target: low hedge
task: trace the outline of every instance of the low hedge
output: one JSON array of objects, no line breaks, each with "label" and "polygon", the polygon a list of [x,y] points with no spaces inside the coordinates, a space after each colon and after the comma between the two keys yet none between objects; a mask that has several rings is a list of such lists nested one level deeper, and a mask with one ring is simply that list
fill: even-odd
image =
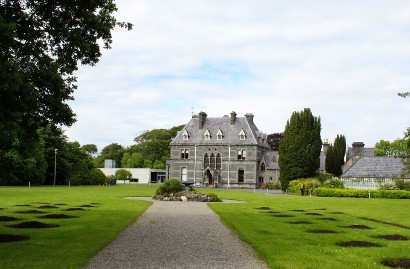
[{"label": "low hedge", "polygon": [[[369,198],[369,191],[367,190],[342,189],[325,188],[315,188],[313,191],[313,195],[321,197],[344,197],[365,198]],[[398,190],[379,190],[375,191],[370,191],[370,198],[379,198],[400,199],[410,199],[410,191]]]}]

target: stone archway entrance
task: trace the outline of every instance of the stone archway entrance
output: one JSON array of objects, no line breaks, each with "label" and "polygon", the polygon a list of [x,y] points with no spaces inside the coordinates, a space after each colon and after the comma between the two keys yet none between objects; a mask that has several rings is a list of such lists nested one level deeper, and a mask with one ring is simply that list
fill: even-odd
[{"label": "stone archway entrance", "polygon": [[213,176],[210,170],[208,170],[210,169],[206,170],[205,176],[206,182],[208,185],[208,187],[213,187],[214,181]]}]

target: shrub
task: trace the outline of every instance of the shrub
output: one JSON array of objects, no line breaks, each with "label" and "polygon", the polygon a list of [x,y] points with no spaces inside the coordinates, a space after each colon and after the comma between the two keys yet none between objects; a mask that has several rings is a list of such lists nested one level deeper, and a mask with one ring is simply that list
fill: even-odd
[{"label": "shrub", "polygon": [[318,173],[316,177],[321,183],[327,182],[326,181],[331,179],[335,177],[333,174],[329,173]]},{"label": "shrub", "polygon": [[344,189],[344,185],[341,179],[337,178],[336,176],[325,181],[323,185],[322,186],[326,188],[333,188]]},{"label": "shrub", "polygon": [[181,191],[185,188],[184,187],[178,179],[170,179],[166,181],[164,182],[166,183],[161,184],[156,191],[156,195],[161,195],[165,193],[176,193]]},{"label": "shrub", "polygon": [[321,184],[320,181],[315,178],[309,178],[305,179],[299,179],[290,181],[288,188],[288,193],[300,193],[300,185],[303,184],[304,184],[305,188],[305,193],[308,194],[309,194],[309,190],[311,193],[315,188],[320,187]]},{"label": "shrub", "polygon": [[342,197],[365,198],[369,198],[369,191],[371,198],[379,198],[400,199],[410,199],[410,192],[402,190],[381,190],[375,191],[361,190],[345,189],[323,188],[316,188],[313,193],[314,195],[322,197]]},{"label": "shrub", "polygon": [[125,169],[119,169],[115,172],[115,176],[116,180],[129,180],[132,176],[131,172]]},{"label": "shrub", "polygon": [[265,185],[265,189],[266,188],[270,190],[280,190],[281,188],[280,182],[275,182],[277,183],[268,183]]},{"label": "shrub", "polygon": [[222,202],[222,201],[219,196],[213,193],[208,193],[208,198],[209,198],[211,202]]},{"label": "shrub", "polygon": [[410,191],[410,180],[400,179],[395,179],[395,181],[394,181],[396,186],[399,190],[403,190]]},{"label": "shrub", "polygon": [[90,175],[90,179],[91,183],[89,184],[96,185],[105,184],[107,182],[107,178],[103,172],[99,169],[97,168],[93,168]]}]

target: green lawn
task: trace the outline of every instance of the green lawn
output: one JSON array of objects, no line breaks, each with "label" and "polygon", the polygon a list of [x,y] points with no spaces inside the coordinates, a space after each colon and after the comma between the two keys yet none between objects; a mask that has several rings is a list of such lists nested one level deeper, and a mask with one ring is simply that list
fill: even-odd
[{"label": "green lawn", "polygon": [[[28,235],[30,240],[10,243],[0,243],[0,268],[80,268],[86,264],[90,258],[106,245],[121,231],[132,223],[152,202],[129,200],[123,198],[127,196],[150,196],[154,194],[155,188],[147,188],[123,186],[118,187],[43,187],[21,188],[0,188],[0,216],[7,216],[19,218],[19,221],[0,221],[0,234]],[[57,224],[61,227],[40,229],[19,229],[8,227],[8,225],[20,223],[24,221],[39,221],[45,223]],[[19,211],[27,211],[30,210],[39,210],[49,213],[71,215],[79,218],[61,219],[42,219],[38,217],[47,213],[39,214],[17,213]],[[39,208],[45,205],[54,205],[56,204],[67,204],[47,209]],[[83,211],[66,211],[70,208],[83,208]],[[82,206],[94,206],[92,207],[80,207]]]},{"label": "green lawn", "polygon": [[[214,191],[213,192],[225,199],[235,199],[248,201],[248,203],[235,204],[215,203],[210,205],[226,224],[234,230],[245,241],[253,246],[262,259],[266,260],[271,268],[312,268],[316,269],[325,268],[386,268],[381,263],[382,259],[399,258],[405,258],[410,259],[410,241],[394,241],[377,238],[377,236],[398,234],[410,238],[410,200],[374,199],[334,198],[324,198],[303,196],[254,194],[250,192]],[[335,244],[347,241],[364,241],[378,244],[382,247],[343,247]],[[346,227],[356,224],[367,226],[372,229],[355,229]],[[335,234],[311,233],[312,230],[326,230],[336,232]],[[310,222],[305,224],[293,224],[289,222]],[[362,219],[370,217],[373,221]],[[375,222],[377,220],[385,223]]]},{"label": "green lawn", "polygon": [[[410,238],[410,200],[335,198],[321,198],[304,196],[255,194],[251,192],[223,190],[205,190],[218,194],[224,199],[244,200],[248,203],[210,203],[211,208],[245,241],[253,246],[262,259],[266,260],[271,268],[386,268],[379,263],[386,258],[410,258],[410,241],[389,241],[375,236],[396,234]],[[22,188],[0,188],[0,216],[8,216],[22,219],[17,221],[0,221],[0,234],[14,234],[30,236],[29,240],[10,243],[0,243],[0,268],[80,268],[86,264],[90,258],[111,241],[122,230],[129,225],[149,206],[151,202],[123,199],[127,196],[152,196],[156,188],[148,188],[143,185],[124,185],[112,187],[44,187]],[[38,221],[60,225],[60,227],[43,229],[17,229],[6,226],[24,221]],[[65,219],[41,219],[39,214],[17,213],[29,210],[41,210],[48,213],[72,215],[79,218]],[[342,247],[335,244],[354,240],[366,241],[382,245],[374,248],[354,247]],[[353,224],[366,225],[372,229],[354,229],[345,227]],[[329,230],[336,234],[324,234],[310,233],[309,230]],[[57,208],[43,209],[42,206],[59,204]],[[83,208],[83,211],[66,211],[70,208]],[[288,222],[310,222],[306,224],[292,224]],[[371,218],[380,222],[362,219]]]}]

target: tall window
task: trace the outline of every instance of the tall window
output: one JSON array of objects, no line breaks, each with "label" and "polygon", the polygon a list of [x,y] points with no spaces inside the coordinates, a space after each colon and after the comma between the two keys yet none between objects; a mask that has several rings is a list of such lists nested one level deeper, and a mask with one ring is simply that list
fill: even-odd
[{"label": "tall window", "polygon": [[209,157],[207,153],[205,153],[204,158],[204,168],[206,168],[210,166]]},{"label": "tall window", "polygon": [[261,171],[265,171],[266,169],[265,163],[262,163],[261,166]]},{"label": "tall window", "polygon": [[222,164],[221,159],[221,155],[218,153],[216,156],[216,169],[221,169],[221,162]]},{"label": "tall window", "polygon": [[210,140],[211,137],[210,134],[209,130],[206,130],[205,134],[204,132],[204,139],[206,140]]},{"label": "tall window", "polygon": [[188,159],[189,154],[189,150],[187,149],[181,149],[181,159]]},{"label": "tall window", "polygon": [[210,167],[214,169],[216,168],[216,161],[215,156],[212,152],[211,154],[210,157]]},{"label": "tall window", "polygon": [[241,168],[239,168],[238,171],[238,183],[243,183],[244,181],[244,170]]},{"label": "tall window", "polygon": [[246,158],[246,150],[238,150],[238,152],[237,159],[240,160],[245,160]]},{"label": "tall window", "polygon": [[187,169],[186,167],[182,167],[181,170],[181,180],[183,181],[187,181],[188,173]]}]

